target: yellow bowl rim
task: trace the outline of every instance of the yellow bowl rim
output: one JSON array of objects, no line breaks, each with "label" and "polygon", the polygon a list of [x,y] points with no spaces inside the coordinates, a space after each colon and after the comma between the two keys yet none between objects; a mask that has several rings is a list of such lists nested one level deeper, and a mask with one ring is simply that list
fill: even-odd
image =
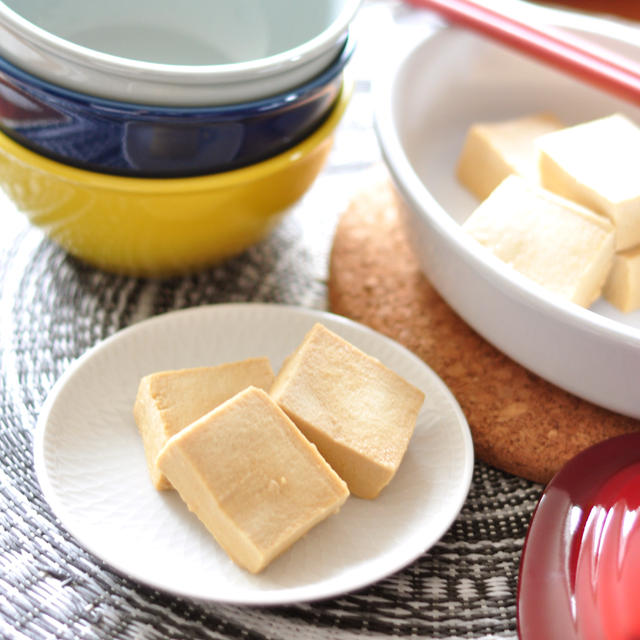
[{"label": "yellow bowl rim", "polygon": [[19,144],[0,131],[0,150],[12,156],[22,163],[42,172],[48,173],[64,181],[110,191],[147,193],[214,190],[256,181],[277,173],[313,152],[325,138],[330,136],[339,123],[346,109],[353,91],[353,80],[344,74],[339,95],[328,118],[311,134],[293,147],[282,153],[255,164],[230,171],[198,176],[169,178],[155,178],[124,176],[95,172],[65,164],[41,155]]}]

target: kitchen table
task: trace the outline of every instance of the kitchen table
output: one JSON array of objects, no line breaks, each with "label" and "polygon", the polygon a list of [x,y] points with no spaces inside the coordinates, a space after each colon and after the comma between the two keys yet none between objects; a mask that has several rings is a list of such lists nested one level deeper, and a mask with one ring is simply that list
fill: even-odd
[{"label": "kitchen table", "polygon": [[520,554],[530,518],[542,487],[476,461],[470,493],[457,519],[437,544],[408,567],[373,585],[332,599],[277,607],[255,607],[196,602],[154,590],[116,573],[87,551],[59,524],[42,495],[34,472],[32,446],[36,420],[51,387],[76,358],[101,340],[130,325],[163,312],[200,305],[252,301],[325,309],[327,266],[334,226],[362,177],[382,162],[372,126],[372,83],[395,49],[439,27],[439,19],[392,0],[371,0],[364,3],[355,25],[359,48],[351,66],[356,82],[352,102],[338,131],[328,164],[312,188],[265,241],[220,266],[182,277],[159,280],[138,279],[102,273],[71,258],[23,219],[5,196],[0,196],[0,378],[0,637],[9,638],[210,639],[236,637],[259,640],[283,638],[320,639],[415,637],[428,638],[516,638],[516,591]]}]

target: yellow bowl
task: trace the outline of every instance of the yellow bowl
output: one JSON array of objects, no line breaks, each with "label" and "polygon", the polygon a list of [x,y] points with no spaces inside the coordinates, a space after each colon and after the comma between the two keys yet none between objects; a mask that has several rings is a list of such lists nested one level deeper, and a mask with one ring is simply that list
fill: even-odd
[{"label": "yellow bowl", "polygon": [[290,150],[254,165],[227,172],[190,178],[134,178],[95,173],[53,161],[29,150],[0,133],[0,184],[29,220],[70,253],[95,266],[109,271],[142,276],[162,276],[189,271],[215,263],[240,252],[264,238],[280,219],[287,208],[302,196],[318,175],[330,150],[334,131],[347,107],[353,85],[345,80],[338,100],[327,120],[313,133]]}]

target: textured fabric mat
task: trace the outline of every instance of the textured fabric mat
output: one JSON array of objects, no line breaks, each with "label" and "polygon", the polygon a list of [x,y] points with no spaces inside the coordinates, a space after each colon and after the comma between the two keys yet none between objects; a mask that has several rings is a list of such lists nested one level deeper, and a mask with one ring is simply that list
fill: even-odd
[{"label": "textured fabric mat", "polygon": [[165,281],[145,281],[101,274],[76,262],[31,229],[18,230],[11,247],[1,258],[0,353],[2,364],[0,446],[0,636],[7,638],[208,638],[245,636],[255,638],[382,636],[459,637],[514,637],[515,624],[515,593],[520,549],[540,487],[477,464],[470,496],[458,520],[438,545],[407,569],[363,591],[321,603],[266,609],[197,604],[151,591],[115,574],[81,548],[58,524],[41,495],[32,468],[32,435],[38,412],[54,382],[76,357],[100,340],[145,317],[174,309],[208,303],[254,300],[324,307],[324,284],[314,271],[324,261],[305,248],[302,218],[294,213],[266,242],[221,267],[184,278]]},{"label": "textured fabric mat", "polygon": [[221,267],[189,277],[165,281],[145,281],[101,274],[76,262],[32,230],[21,229],[1,261],[0,354],[2,364],[0,446],[0,636],[4,638],[169,638],[182,639],[227,637],[270,638],[328,638],[413,636],[438,638],[515,637],[515,595],[519,554],[540,487],[477,463],[469,498],[453,527],[433,549],[402,572],[359,592],[325,602],[266,609],[198,604],[156,592],[113,573],[83,549],[58,524],[41,495],[32,466],[32,435],[38,412],[54,382],[74,359],[100,340],[144,317],[197,304],[255,300],[323,307],[324,284],[315,274],[314,253],[304,249],[301,218],[294,213],[266,242]]},{"label": "textured fabric mat", "polygon": [[[338,136],[326,171],[268,240],[222,266],[182,278],[156,281],[116,277],[93,270],[70,258],[27,225],[6,200],[0,196],[0,372],[0,638],[184,639],[245,637],[250,639],[396,637],[447,638],[516,638],[515,612],[518,563],[524,538],[541,486],[476,463],[471,491],[458,519],[437,545],[404,570],[361,591],[326,601],[276,608],[241,607],[198,603],[157,592],[113,572],[85,550],[59,525],[40,492],[33,469],[32,436],[39,411],[54,382],[79,355],[119,329],[161,312],[203,304],[245,301],[284,303],[325,309],[327,261],[334,227],[352,192],[354,175],[381,160],[371,125],[370,77],[357,65],[381,52],[377,39],[361,39],[354,67],[359,75],[356,93]],[[398,2],[369,2],[358,20],[373,34],[381,24],[408,19],[410,12]]]}]

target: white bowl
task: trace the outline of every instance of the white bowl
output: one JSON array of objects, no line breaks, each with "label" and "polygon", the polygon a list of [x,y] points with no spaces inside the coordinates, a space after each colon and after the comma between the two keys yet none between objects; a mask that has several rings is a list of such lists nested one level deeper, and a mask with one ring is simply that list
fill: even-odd
[{"label": "white bowl", "polygon": [[6,0],[0,3],[0,54],[17,66],[47,81],[74,90],[110,99],[155,105],[182,106],[216,105],[256,100],[285,91],[310,79],[330,65],[344,44],[349,26],[362,0],[316,0],[310,3],[293,0],[272,0],[258,3],[253,0],[186,0],[178,5],[170,0],[113,0],[101,3],[66,0],[51,3],[46,0]]},{"label": "white bowl", "polygon": [[[539,111],[552,111],[569,124],[620,111],[640,123],[640,109],[471,33],[447,27],[417,45],[397,63],[376,88],[376,130],[385,160],[404,202],[403,218],[422,268],[439,293],[464,320],[501,351],[540,376],[574,394],[614,411],[640,419],[640,311],[623,314],[601,299],[588,309],[557,299],[541,287],[512,270],[467,236],[459,226],[479,203],[456,180],[455,167],[467,129],[475,121],[504,119]],[[579,35],[590,37],[628,56],[640,60],[639,31],[601,21],[582,21]]]}]

